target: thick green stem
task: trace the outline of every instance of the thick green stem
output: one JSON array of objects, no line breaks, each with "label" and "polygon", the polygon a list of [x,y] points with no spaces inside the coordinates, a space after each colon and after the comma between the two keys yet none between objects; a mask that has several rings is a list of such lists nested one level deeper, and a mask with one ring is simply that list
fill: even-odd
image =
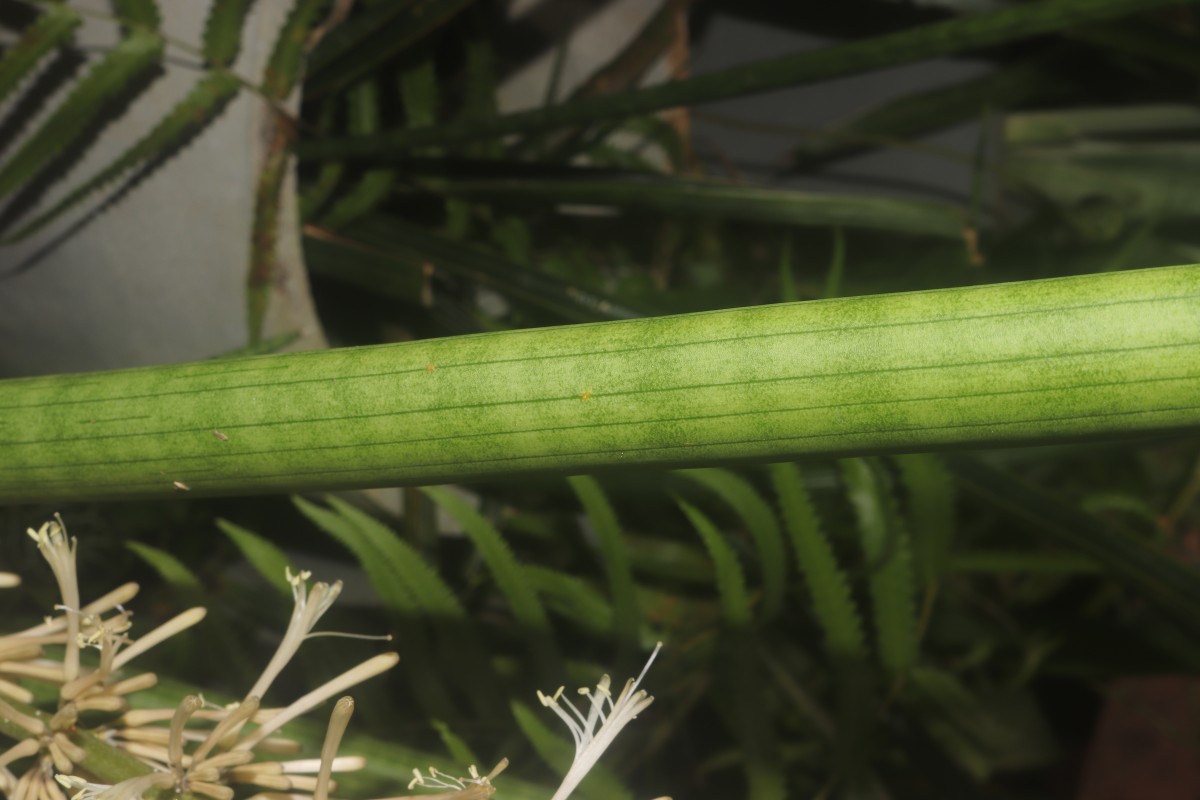
[{"label": "thick green stem", "polygon": [[884,36],[752,63],[683,80],[673,81],[634,91],[588,97],[558,105],[482,119],[474,118],[439,126],[400,130],[360,137],[302,142],[297,149],[302,158],[371,158],[430,144],[447,145],[516,133],[527,134],[563,126],[629,118],[644,113],[773,90],[1027,38],[1175,4],[1179,0],[1037,0],[987,14],[971,15]]},{"label": "thick green stem", "polygon": [[1200,431],[1200,265],[900,294],[849,298],[411,342],[402,344],[185,364],[114,372],[0,380],[0,501],[21,502],[191,493],[228,494],[458,481],[533,471],[569,473],[632,465],[703,464],[739,459],[779,460],[802,454],[841,454],[1105,437],[1170,430]]}]

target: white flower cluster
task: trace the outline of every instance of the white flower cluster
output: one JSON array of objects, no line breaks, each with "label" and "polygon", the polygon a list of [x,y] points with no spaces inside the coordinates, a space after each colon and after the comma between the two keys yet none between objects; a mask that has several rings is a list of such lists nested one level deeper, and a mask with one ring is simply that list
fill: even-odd
[{"label": "white flower cluster", "polygon": [[[76,547],[59,517],[29,533],[53,571],[62,600],[41,625],[0,637],[0,722],[18,741],[0,754],[0,795],[16,800],[66,800],[65,789],[73,800],[140,800],[153,789],[214,800],[234,800],[236,784],[254,788],[252,799],[329,800],[333,772],[363,767],[363,759],[336,755],[354,707],[352,698],[342,697],[334,706],[320,759],[260,760],[258,754],[296,753],[298,744],[275,736],[285,724],[357,684],[393,668],[400,658],[392,652],[368,659],[282,708],[263,708],[260,701],[293,657],[341,592],[341,582],[308,584],[309,572],[287,573],[295,604],[286,632],[267,666],[241,702],[223,708],[206,702],[201,695],[188,695],[174,708],[128,710],[127,695],[157,683],[153,672],[124,676],[123,671],[136,656],[202,620],[206,609],[193,608],[135,640],[130,638],[131,614],[125,607],[139,590],[130,582],[82,606],[76,571]],[[559,691],[538,698],[566,723],[575,743],[575,758],[552,800],[566,800],[625,726],[654,701],[640,686],[661,647],[658,643],[637,679],[629,679],[615,700],[606,674],[593,689],[581,688],[583,712]],[[91,739],[119,749],[141,761],[150,771],[112,784],[89,780],[76,772],[91,773],[88,750],[82,746],[75,726],[83,711],[109,712],[109,721],[90,731]],[[487,800],[497,791],[493,781],[509,764],[505,758],[486,776],[471,765],[468,777],[454,777],[431,766],[425,775],[416,769],[408,789],[433,790],[441,800]],[[20,683],[27,678],[58,686],[57,707],[50,715],[28,708],[35,696]],[[19,577],[0,571],[0,588],[20,585]],[[98,650],[95,667],[84,666],[80,651]],[[19,777],[8,768],[16,762],[29,762]],[[62,648],[61,657],[47,657],[46,647]]]}]

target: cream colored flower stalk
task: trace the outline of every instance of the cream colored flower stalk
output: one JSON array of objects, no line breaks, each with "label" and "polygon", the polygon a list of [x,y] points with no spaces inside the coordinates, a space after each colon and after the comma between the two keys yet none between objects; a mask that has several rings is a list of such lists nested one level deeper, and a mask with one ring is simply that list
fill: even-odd
[{"label": "cream colored flower stalk", "polygon": [[342,591],[342,581],[331,584],[318,581],[309,588],[306,581],[312,576],[307,570],[294,574],[287,568],[285,575],[292,588],[294,603],[294,609],[285,634],[272,658],[256,683],[246,695],[262,697],[278,675],[295,654],[321,617],[332,605]]},{"label": "cream colored flower stalk", "polygon": [[570,730],[575,743],[575,755],[572,765],[551,800],[566,800],[607,749],[622,729],[653,702],[654,698],[638,687],[663,645],[659,641],[637,679],[628,679],[617,700],[613,701],[610,689],[611,679],[607,674],[603,676],[593,691],[584,686],[577,692],[588,699],[587,714],[582,713],[570,700],[563,696],[562,686],[551,697],[538,692],[540,702],[555,712]]},{"label": "cream colored flower stalk", "polygon": [[37,544],[39,550],[49,564],[58,584],[62,600],[62,608],[66,611],[67,629],[66,647],[62,667],[64,680],[70,682],[79,676],[79,646],[77,641],[80,621],[77,611],[81,604],[76,569],[76,540],[68,538],[60,515],[56,514],[54,520],[44,523],[37,532],[30,528],[26,532]]},{"label": "cream colored flower stalk", "polygon": [[[283,725],[347,689],[392,668],[400,659],[395,653],[376,655],[280,709],[261,709],[258,691],[265,691],[284,668],[341,591],[341,583],[307,585],[308,572],[293,575],[289,570],[286,575],[292,586],[295,605],[285,636],[259,679],[243,701],[222,709],[209,706],[198,696],[187,696],[175,710],[160,709],[127,711],[112,730],[109,740],[149,764],[179,793],[190,793],[216,800],[233,800],[235,784],[251,785],[271,793],[329,792],[329,771],[359,768],[364,764],[359,758],[288,761],[257,761],[256,750],[279,752],[278,745],[287,741],[271,738]],[[128,800],[159,784],[152,781],[109,787],[115,794],[103,794],[103,800]],[[336,748],[353,704],[346,697],[337,705],[331,725],[332,748]],[[188,728],[193,719],[216,723],[208,731]],[[257,726],[247,734],[240,733],[248,723]],[[170,722],[169,728],[155,727],[156,723]],[[190,754],[186,751],[191,743],[196,743]],[[325,770],[323,775],[304,774]]]},{"label": "cream colored flower stalk", "polygon": [[[41,624],[0,638],[0,694],[26,704],[34,700],[31,692],[8,678],[28,678],[58,685],[58,707],[49,718],[24,714],[0,699],[0,714],[28,735],[0,754],[0,790],[11,800],[64,800],[54,773],[70,775],[87,754],[68,738],[82,711],[123,711],[128,694],[153,685],[157,679],[150,673],[123,678],[118,672],[142,652],[201,620],[205,609],[192,609],[131,643],[128,633],[131,629],[130,614],[123,606],[137,594],[137,584],[126,584],[81,607],[76,568],[76,541],[68,538],[61,518],[56,519],[28,532],[53,571],[63,601],[53,609],[61,613],[48,616]],[[94,670],[81,663],[81,651],[93,648],[99,652],[99,664]],[[64,654],[61,663],[42,657],[46,646],[62,646]],[[19,779],[9,771],[9,764],[31,758],[31,763]]]},{"label": "cream colored flower stalk", "polygon": [[20,576],[13,573],[4,572],[0,572],[0,589],[7,588],[13,588],[19,586],[21,581]]}]

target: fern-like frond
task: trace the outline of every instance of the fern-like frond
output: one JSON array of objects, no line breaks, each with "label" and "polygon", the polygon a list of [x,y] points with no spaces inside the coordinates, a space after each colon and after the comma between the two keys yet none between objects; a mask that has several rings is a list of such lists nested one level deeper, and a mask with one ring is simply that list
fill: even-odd
[{"label": "fern-like frond", "polygon": [[676,500],[677,504],[687,517],[703,542],[715,567],[716,580],[722,612],[728,625],[732,628],[747,628],[751,622],[751,612],[746,590],[745,577],[733,549],[709,518],[693,506],[681,500]]},{"label": "fern-like frond", "polygon": [[522,568],[509,546],[491,523],[459,497],[443,487],[424,487],[423,491],[458,522],[475,545],[492,574],[497,586],[508,602],[514,618],[524,629],[534,654],[541,662],[542,670],[552,672],[559,660],[551,641],[549,620],[542,602],[528,582]]},{"label": "fern-like frond", "polygon": [[262,86],[266,97],[275,100],[283,100],[290,94],[300,77],[304,63],[304,50],[309,30],[313,27],[325,3],[321,0],[298,0],[279,34],[263,74]]},{"label": "fern-like frond", "polygon": [[161,23],[161,15],[155,0],[112,0],[113,7],[117,17],[123,21],[144,27],[153,30],[157,30]]},{"label": "fern-like frond", "polygon": [[413,546],[399,537],[389,528],[371,516],[336,497],[329,496],[324,499],[332,509],[357,528],[364,541],[370,543],[386,560],[398,580],[408,587],[423,613],[457,624],[468,622],[466,611],[453,591],[417,551]]},{"label": "fern-like frond", "polygon": [[867,654],[860,614],[852,596],[846,575],[837,562],[832,548],[824,532],[798,468],[792,462],[771,465],[771,477],[780,505],[784,522],[791,539],[800,573],[804,576],[811,596],[815,616],[823,631],[831,656],[862,658]]},{"label": "fern-like frond", "polygon": [[569,479],[569,483],[583,506],[600,551],[602,565],[606,573],[613,606],[614,630],[625,647],[632,648],[636,643],[642,619],[642,613],[638,601],[628,549],[622,538],[620,526],[615,512],[597,481],[589,476],[574,476]]},{"label": "fern-like frond", "polygon": [[237,56],[240,46],[245,18],[249,10],[251,0],[214,0],[212,7],[206,20],[202,43],[204,57],[212,67],[225,68],[231,65]]},{"label": "fern-like frond", "polygon": [[0,101],[4,100],[12,91],[33,69],[47,53],[67,41],[82,20],[75,10],[64,4],[54,4],[46,7],[36,21],[25,30],[19,40],[5,50],[0,60]]},{"label": "fern-like frond", "polygon": [[737,513],[753,537],[758,553],[763,585],[761,616],[765,621],[775,617],[782,608],[786,573],[786,555],[783,538],[774,513],[770,506],[749,483],[727,470],[708,468],[681,470],[677,473],[710,489]]},{"label": "fern-like frond", "polygon": [[880,661],[887,671],[897,676],[905,673],[915,664],[917,653],[917,624],[911,548],[909,537],[879,462],[872,458],[850,458],[840,462],[847,493],[857,518],[861,544],[869,574],[868,582],[872,601]]},{"label": "fern-like frond", "polygon": [[209,72],[148,134],[106,167],[79,186],[48,210],[29,222],[11,235],[0,240],[0,244],[8,244],[26,238],[57,219],[105,185],[126,173],[141,166],[152,167],[154,163],[185,144],[205,129],[208,125],[238,93],[240,82],[233,74],[222,71]]},{"label": "fern-like frond", "polygon": [[79,81],[66,99],[0,170],[0,198],[7,197],[33,178],[58,155],[85,134],[88,126],[112,100],[130,84],[159,64],[163,50],[163,39],[153,32],[136,30],[117,44]]},{"label": "fern-like frond", "polygon": [[292,501],[306,517],[349,550],[364,569],[377,595],[393,617],[400,638],[406,643],[405,658],[410,667],[404,673],[410,677],[414,691],[426,714],[442,718],[452,717],[455,713],[441,670],[435,666],[426,630],[420,623],[421,603],[409,586],[397,578],[400,571],[370,540],[357,526],[336,512],[297,497]]},{"label": "fern-like frond", "polygon": [[613,609],[598,592],[578,577],[556,570],[536,565],[524,565],[523,570],[528,582],[542,597],[549,609],[581,628],[599,637],[611,636],[613,629]]}]

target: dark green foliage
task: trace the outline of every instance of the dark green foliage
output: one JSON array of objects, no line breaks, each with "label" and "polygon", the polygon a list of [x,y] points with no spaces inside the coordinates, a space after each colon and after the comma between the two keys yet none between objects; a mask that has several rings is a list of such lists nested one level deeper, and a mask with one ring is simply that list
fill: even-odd
[{"label": "dark green foliage", "polygon": [[[485,2],[362,0],[309,51],[333,4],[299,0],[260,75],[232,74],[251,2],[215,0],[199,47],[185,53],[196,85],[106,165],[13,226],[9,241],[44,229],[110,184],[127,188],[209,127],[234,97],[272,105],[269,151],[261,174],[248,307],[255,328],[273,279],[280,196],[298,148],[307,270],[331,342],[382,345],[248,360],[286,346],[295,335],[260,342],[214,360],[106,375],[59,376],[0,382],[0,498],[26,503],[103,498],[105,565],[163,585],[158,606],[203,596],[220,631],[201,641],[236,673],[289,591],[284,565],[329,561],[349,577],[328,629],[392,633],[402,660],[392,679],[366,688],[345,752],[369,756],[366,771],[345,775],[339,798],[398,796],[417,765],[455,772],[512,758],[496,796],[540,799],[572,759],[571,741],[534,692],[593,685],[607,670],[617,692],[659,640],[665,647],[641,685],[657,698],[603,758],[580,797],[1048,798],[1074,774],[1110,682],[1132,675],[1200,672],[1200,599],[1195,570],[1200,266],[1197,214],[1196,7],[1149,0],[1039,0],[961,16],[886,0],[823,4],[711,1],[688,8],[697,49],[711,8],[842,42],[636,89],[649,64],[679,44],[681,3],[662,6],[569,91],[565,69],[534,93],[548,105],[499,115],[499,87],[540,47],[562,67],[577,45],[569,25],[516,45]],[[0,170],[0,193],[20,197],[116,109],[125,89],[171,58],[155,28],[172,3],[115,2],[124,39],[84,69]],[[991,66],[982,76],[882,101],[819,132],[752,123],[701,105],[960,52]],[[951,160],[967,171],[951,201],[859,183],[835,195],[804,186],[885,147]],[[67,5],[47,3],[0,60],[0,98],[17,99],[51,53],[67,51],[79,19]],[[770,181],[710,154],[690,126],[705,116],[786,138]],[[250,503],[208,496],[455,481],[472,486]],[[974,145],[952,153],[914,137],[981,120]],[[327,640],[293,673],[296,682],[326,678]],[[176,685],[168,660],[158,701],[201,688]],[[321,738],[311,719],[288,732],[311,746]],[[112,502],[145,495],[172,497],[170,506]],[[26,614],[0,595],[0,619]]]},{"label": "dark green foliage", "polygon": [[162,40],[150,32],[137,29],[105,54],[73,88],[70,95],[25,143],[0,169],[0,198],[8,196],[35,177],[53,159],[86,132],[90,123],[102,112],[110,101],[142,76],[157,67],[163,48]]},{"label": "dark green foliage", "polygon": [[81,21],[79,14],[65,4],[48,5],[32,26],[24,31],[20,40],[6,48],[0,60],[0,100],[6,98],[20,82],[37,64],[45,55],[67,40]]},{"label": "dark green foliage", "polygon": [[214,67],[221,68],[229,67],[237,57],[243,33],[243,25],[251,4],[251,0],[214,0],[205,27],[203,38],[203,52],[208,63]]}]

